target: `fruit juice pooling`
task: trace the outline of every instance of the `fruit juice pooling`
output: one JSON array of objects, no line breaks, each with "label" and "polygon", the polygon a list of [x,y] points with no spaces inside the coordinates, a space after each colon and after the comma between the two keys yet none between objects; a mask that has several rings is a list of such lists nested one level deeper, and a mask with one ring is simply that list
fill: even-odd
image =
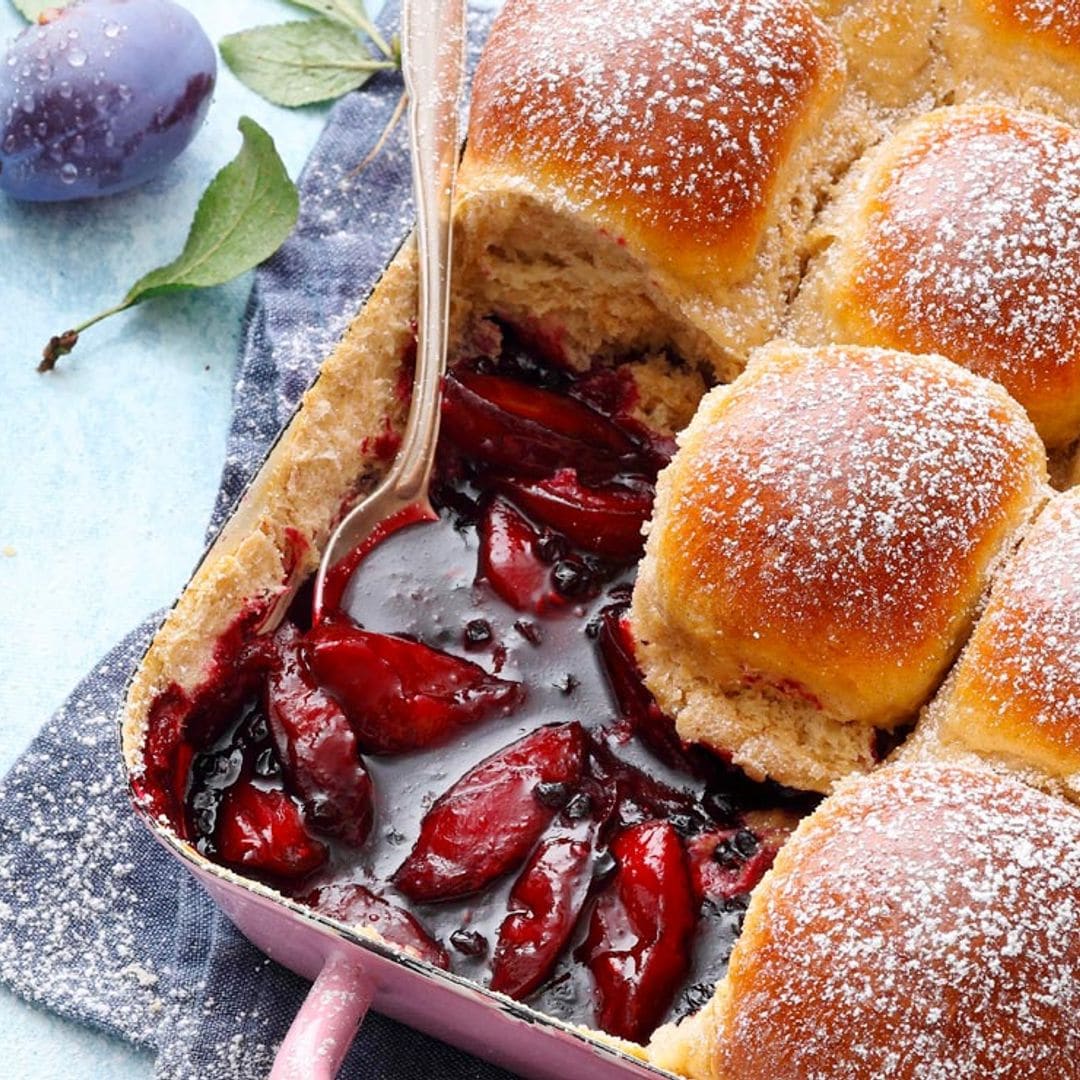
[{"label": "fruit juice pooling", "polygon": [[[474,527],[456,528],[450,513],[444,509],[438,522],[406,527],[371,552],[355,573],[342,601],[348,615],[367,629],[391,633],[407,633],[452,654],[462,656],[507,679],[526,684],[526,701],[509,715],[465,728],[447,743],[399,757],[368,757],[368,762],[379,797],[366,868],[375,880],[388,880],[411,847],[427,808],[468,768],[541,725],[576,720],[590,727],[613,723],[617,715],[589,626],[601,608],[613,601],[605,594],[546,617],[522,614],[501,600],[484,583],[475,583],[479,541]],[[453,970],[486,983],[490,956],[516,874],[510,874],[478,896],[421,905],[422,921],[446,944],[458,930],[480,932],[488,946],[473,957],[452,947]],[[554,977],[556,984],[531,1001],[542,1010],[569,1019],[590,1019],[588,971],[573,961]],[[478,647],[466,645],[467,625],[477,619],[491,627],[491,641]]]},{"label": "fruit juice pooling", "polygon": [[[594,460],[606,463],[608,476],[579,483],[565,468],[579,428],[591,436],[581,402],[564,399],[570,417],[549,422],[543,410],[562,407],[550,387],[536,394],[536,370],[517,357],[503,383],[466,370],[447,396],[453,409],[468,404],[466,419],[453,415],[445,427],[433,496],[440,519],[399,529],[366,553],[343,592],[338,614],[372,634],[411,638],[523,689],[509,704],[447,730],[430,744],[400,752],[362,754],[375,796],[371,830],[358,846],[317,834],[325,862],[313,873],[276,884],[306,901],[329,886],[361,885],[412,914],[446,948],[451,969],[486,985],[512,890],[533,859],[545,855],[553,872],[528,888],[539,916],[568,909],[572,924],[545,979],[514,994],[548,1014],[643,1039],[657,1022],[697,1009],[710,995],[740,927],[747,892],[767,866],[772,852],[741,822],[744,809],[787,805],[787,793],[749,783],[703,752],[684,750],[640,683],[630,653],[612,661],[612,646],[632,588],[638,518],[647,511],[656,461],[637,476],[611,475],[625,436],[603,432]],[[417,888],[394,885],[432,807],[463,775],[522,739],[543,738],[561,724],[568,739],[585,740],[584,775],[574,784],[536,784],[524,803],[496,804],[489,819],[476,820],[467,847],[482,856],[490,836],[549,799],[555,816],[524,856],[469,895],[426,902]],[[603,970],[621,971],[614,943],[628,933],[641,943],[659,930],[664,941],[643,959],[646,975],[623,1002],[622,988],[596,993]],[[656,887],[656,911],[634,911],[612,899],[620,866],[632,866]],[[592,555],[514,510],[514,496],[576,532],[589,523]],[[216,757],[197,758],[195,776],[218,773],[223,787],[234,781],[237,770],[229,754],[238,726],[215,742]],[[505,420],[468,398],[476,389],[517,411],[504,439],[487,440],[485,431]],[[255,784],[280,785],[280,768],[259,742]],[[447,446],[447,430],[496,461],[495,469]],[[210,818],[204,830],[210,855],[219,855],[223,826]],[[256,704],[243,721],[264,739]],[[533,474],[506,479],[509,462]],[[291,614],[302,621],[305,599],[299,597]],[[573,463],[585,473],[588,445]],[[633,993],[660,1000],[639,1008]],[[546,929],[525,929],[542,942]],[[555,895],[572,878],[575,888]]]}]

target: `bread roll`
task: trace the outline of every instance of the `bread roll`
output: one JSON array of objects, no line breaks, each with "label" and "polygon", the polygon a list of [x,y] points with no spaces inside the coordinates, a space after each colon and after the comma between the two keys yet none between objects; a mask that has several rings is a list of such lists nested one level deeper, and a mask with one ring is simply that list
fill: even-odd
[{"label": "bread roll", "polygon": [[874,765],[877,733],[913,720],[967,637],[992,571],[1045,497],[1046,463],[1043,449],[1025,413],[998,387],[942,359],[851,347],[801,349],[779,341],[759,351],[738,381],[707,394],[670,467],[662,474],[647,549],[634,593],[633,622],[645,677],[663,709],[676,718],[680,736],[731,756],[748,774],[825,792],[839,776]]},{"label": "bread roll", "polygon": [[835,173],[868,138],[845,94],[844,63],[837,40],[801,0],[662,0],[645,6],[632,0],[509,0],[492,30],[475,79],[469,136],[459,181],[457,265],[462,291],[474,297],[473,308],[492,311],[522,327],[549,353],[582,368],[599,356],[673,345],[688,359],[710,361],[719,379],[729,379],[742,368],[749,348],[774,333],[786,295],[798,276],[800,245],[817,201]]},{"label": "bread roll", "polygon": [[865,163],[846,180],[837,199],[815,231],[814,242],[825,250],[813,263],[794,306],[789,332],[803,343],[848,342],[940,354],[1000,383],[1025,407],[1049,448],[1063,447],[1080,436],[1080,154],[1080,130],[1034,114],[990,105],[938,110],[914,121],[869,155]]},{"label": "bread roll", "polygon": [[939,737],[995,759],[1030,769],[1065,787],[1075,797],[1080,795],[1080,489],[1054,499],[1039,517],[1017,553],[994,586],[986,608],[954,672],[932,710]]},{"label": "bread roll", "polygon": [[711,1005],[677,1029],[662,1029],[653,1040],[653,1060],[700,1080],[869,1080],[1076,1080],[1080,1075],[1080,908],[1080,811],[1059,800],[987,771],[937,766],[892,766],[869,777],[847,783],[800,826],[754,894],[727,973]]},{"label": "bread roll", "polygon": [[972,97],[996,97],[1052,113],[1074,123],[1080,122],[1080,5],[1074,0],[946,0],[940,46],[948,73],[941,90],[954,100],[963,102]]}]

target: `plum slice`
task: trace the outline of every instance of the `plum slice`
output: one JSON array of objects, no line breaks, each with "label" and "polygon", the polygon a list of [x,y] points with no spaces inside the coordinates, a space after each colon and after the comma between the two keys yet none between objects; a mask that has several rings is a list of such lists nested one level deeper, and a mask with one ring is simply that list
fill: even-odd
[{"label": "plum slice", "polygon": [[537,786],[557,784],[573,789],[581,780],[586,742],[582,726],[573,722],[539,729],[480,763],[466,774],[434,803],[422,822],[418,838],[412,850],[393,878],[401,892],[417,901],[442,900],[474,893],[521,864],[552,820],[557,809]]},{"label": "plum slice", "polygon": [[412,914],[359,884],[351,884],[325,886],[304,897],[301,902],[328,916],[347,924],[364,925],[379,933],[386,940],[405,949],[434,966],[447,970],[450,966],[448,954]]},{"label": "plum slice", "polygon": [[328,849],[308,832],[298,805],[283,790],[259,788],[250,782],[241,781],[226,791],[219,810],[216,843],[217,856],[224,862],[247,871],[257,871],[283,878],[296,878],[305,876],[325,863],[328,856]]},{"label": "plum slice", "polygon": [[512,888],[508,901],[509,913],[500,926],[492,966],[491,989],[517,999],[527,997],[547,978],[570,938],[587,898],[592,880],[594,824],[588,822],[573,828],[559,827],[538,846]]},{"label": "plum slice", "polygon": [[300,797],[312,827],[356,847],[363,844],[370,830],[374,811],[373,784],[359,753],[356,737],[341,706],[315,683],[304,662],[300,632],[286,622],[275,636],[277,661],[268,675],[266,689],[266,714],[282,769],[289,785]]},{"label": "plum slice", "polygon": [[674,723],[661,709],[646,686],[635,656],[634,641],[626,607],[618,606],[604,610],[601,620],[598,642],[606,674],[622,715],[629,720],[635,731],[665,763],[693,774],[698,769],[677,733]]},{"label": "plum slice", "polygon": [[496,594],[518,611],[539,613],[562,604],[562,600],[553,590],[550,579],[550,568],[538,555],[536,549],[539,536],[529,521],[503,499],[495,498],[489,505],[479,525],[480,542],[478,579],[487,582]]},{"label": "plum slice", "polygon": [[633,826],[617,836],[610,849],[618,864],[614,878],[593,909],[588,935],[579,952],[589,967],[598,989],[598,1025],[610,1034],[638,1042],[645,1041],[664,1014],[688,969],[697,908],[685,851],[675,828],[666,821],[652,821]]},{"label": "plum slice", "polygon": [[651,513],[654,496],[653,484],[641,479],[627,479],[619,483],[609,483],[590,486],[583,483],[576,468],[562,468],[546,479],[507,479],[497,484],[498,488],[534,519],[556,530],[579,548],[620,561],[632,560],[640,555],[644,542],[641,529]]},{"label": "plum slice", "polygon": [[442,420],[444,434],[463,451],[486,466],[534,476],[544,476],[572,462],[591,476],[613,476],[619,473],[640,471],[642,467],[635,443],[613,423],[591,407],[564,395],[525,384],[511,378],[460,371],[446,375],[443,391]]},{"label": "plum slice", "polygon": [[443,739],[462,725],[474,723],[500,710],[508,714],[525,698],[523,685],[492,676],[476,664],[404,638],[364,631],[340,619],[321,623],[307,635],[307,656],[310,669],[321,687],[330,693],[343,708],[364,752],[392,754],[426,747]]}]

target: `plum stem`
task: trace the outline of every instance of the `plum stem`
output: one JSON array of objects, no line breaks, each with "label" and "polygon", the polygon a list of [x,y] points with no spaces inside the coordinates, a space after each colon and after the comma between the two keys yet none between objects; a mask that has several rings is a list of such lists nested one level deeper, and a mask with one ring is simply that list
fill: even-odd
[{"label": "plum stem", "polygon": [[132,306],[137,301],[128,299],[95,315],[74,327],[50,338],[42,353],[42,358],[37,367],[38,372],[46,372],[54,369],[59,358],[69,354],[78,342],[80,334],[88,328],[110,316],[125,310]]},{"label": "plum stem", "polygon": [[403,115],[408,102],[407,92],[403,91],[400,96],[393,112],[375,144],[362,161],[353,170],[350,176],[354,177],[359,175],[373,161],[377,158]]}]

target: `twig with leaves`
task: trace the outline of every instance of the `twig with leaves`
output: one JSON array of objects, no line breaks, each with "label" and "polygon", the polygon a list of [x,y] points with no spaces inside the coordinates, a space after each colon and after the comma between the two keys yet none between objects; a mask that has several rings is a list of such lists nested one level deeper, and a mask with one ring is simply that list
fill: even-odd
[{"label": "twig with leaves", "polygon": [[[220,53],[233,74],[251,89],[273,103],[293,107],[331,100],[360,87],[378,71],[400,68],[400,47],[396,37],[387,43],[367,13],[363,0],[288,0],[292,4],[318,14],[317,18],[256,27],[226,36],[219,42]],[[364,35],[377,52],[374,56],[360,35]]]}]

